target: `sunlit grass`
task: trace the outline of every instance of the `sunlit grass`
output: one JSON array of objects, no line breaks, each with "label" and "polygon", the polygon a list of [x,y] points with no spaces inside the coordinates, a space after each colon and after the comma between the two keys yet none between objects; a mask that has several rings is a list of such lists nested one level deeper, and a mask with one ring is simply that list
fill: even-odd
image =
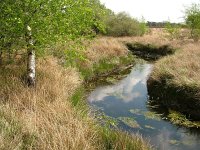
[{"label": "sunlit grass", "polygon": [[193,128],[199,128],[200,126],[200,121],[192,121],[187,118],[186,117],[186,116],[176,111],[174,111],[170,110],[169,113],[168,118],[169,116],[170,121],[174,124],[186,127]]},{"label": "sunlit grass", "polygon": [[[27,88],[24,78],[25,77],[26,69],[25,62],[9,64],[0,70],[0,91],[1,107],[2,116],[0,116],[0,126],[1,130],[0,137],[1,148],[10,150],[18,148],[33,149],[70,149],[74,150],[81,149],[107,149],[111,147],[120,150],[126,148],[147,150],[150,146],[140,136],[130,135],[116,131],[112,131],[99,126],[95,120],[89,114],[89,110],[85,101],[85,89],[81,85],[86,76],[81,76],[78,68],[67,67],[65,68],[58,64],[60,60],[51,57],[47,57],[37,60],[37,84],[36,88]],[[97,65],[94,73],[103,72],[107,71],[107,68],[111,70],[122,62],[124,64],[131,63],[132,57],[127,56],[127,50],[121,47],[117,48],[116,50],[113,44],[115,50],[111,51],[107,51],[103,48],[103,56],[99,55],[99,50],[94,53],[95,58],[98,54],[99,60],[88,57],[87,60],[93,66]],[[108,58],[115,55],[115,58],[110,59]],[[92,69],[86,65],[87,70]],[[4,118],[9,115],[8,119]],[[100,62],[104,60],[103,64]]]}]

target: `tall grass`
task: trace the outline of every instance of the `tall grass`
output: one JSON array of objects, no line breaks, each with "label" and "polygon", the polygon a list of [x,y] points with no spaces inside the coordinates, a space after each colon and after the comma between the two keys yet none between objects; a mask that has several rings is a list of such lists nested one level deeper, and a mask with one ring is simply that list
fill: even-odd
[{"label": "tall grass", "polygon": [[[190,43],[192,44],[187,44],[182,47],[175,55],[169,56],[164,58],[158,62],[156,64],[153,72],[152,77],[157,80],[160,80],[161,77],[165,75],[171,76],[171,79],[169,83],[167,84],[174,84],[178,87],[191,87],[196,89],[200,89],[200,84],[199,80],[200,74],[200,44],[198,43]],[[200,96],[198,92],[197,95],[199,95]]]},{"label": "tall grass", "polygon": [[[26,146],[30,149],[36,148],[37,149],[95,149],[96,133],[91,129],[93,128],[91,119],[87,117],[83,117],[79,111],[74,111],[74,108],[71,106],[70,99],[75,90],[81,83],[78,73],[72,68],[63,69],[62,67],[58,65],[55,59],[51,58],[48,58],[44,61],[38,60],[38,80],[36,89],[30,89],[25,86],[22,81],[22,77],[24,72],[23,65],[14,65],[1,69],[1,93],[0,93],[3,116],[1,118],[2,125],[1,128],[1,149],[19,149],[24,142],[24,138],[32,143]],[[34,140],[31,142],[33,136]],[[7,123],[2,123],[6,121]]]},{"label": "tall grass", "polygon": [[[1,67],[0,72],[0,145],[0,149],[6,149],[10,150],[17,149],[47,149],[51,150],[60,149],[69,149],[75,150],[79,149],[83,150],[102,149],[139,149],[146,150],[150,147],[140,136],[130,135],[123,133],[109,130],[109,129],[104,130],[89,114],[88,108],[84,101],[84,92],[79,89],[82,83],[78,69],[70,67],[65,68],[57,64],[59,61],[53,57],[46,57],[42,59],[37,59],[37,84],[36,88],[27,88],[24,79],[26,69],[24,60],[19,59],[19,60],[12,64]],[[122,56],[127,54],[126,48],[125,48],[120,44],[111,46],[108,51],[109,44],[103,44],[103,45],[86,51],[87,61],[82,63],[90,62],[88,63],[91,64],[97,63],[103,58],[108,58],[112,56]]]}]

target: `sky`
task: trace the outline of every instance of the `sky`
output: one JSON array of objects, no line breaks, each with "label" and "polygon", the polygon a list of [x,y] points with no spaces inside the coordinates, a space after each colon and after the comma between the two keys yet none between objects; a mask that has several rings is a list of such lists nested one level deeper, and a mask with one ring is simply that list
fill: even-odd
[{"label": "sky", "polygon": [[116,13],[123,11],[127,12],[129,14],[133,17],[138,19],[142,19],[140,18],[144,17],[145,21],[149,21],[160,22],[165,21],[176,22],[176,23],[180,22],[184,22],[184,11],[186,6],[190,6],[193,3],[200,3],[200,0],[100,0],[103,5],[104,3],[106,7],[112,10]]}]

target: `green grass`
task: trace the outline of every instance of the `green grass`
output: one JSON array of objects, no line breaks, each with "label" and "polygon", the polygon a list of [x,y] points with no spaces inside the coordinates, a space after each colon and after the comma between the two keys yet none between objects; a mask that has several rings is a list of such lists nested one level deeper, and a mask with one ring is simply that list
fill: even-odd
[{"label": "green grass", "polygon": [[82,77],[85,81],[89,80],[95,76],[98,76],[105,73],[111,72],[116,69],[120,67],[126,66],[132,64],[134,64],[136,59],[132,54],[128,54],[127,56],[116,57],[109,59],[102,59],[97,63],[93,64],[93,66],[91,68],[79,66],[78,68],[82,76]]},{"label": "green grass", "polygon": [[82,86],[78,88],[74,93],[71,98],[71,102],[74,107],[80,107],[83,103],[82,99],[83,100],[85,96],[85,90],[83,86]]},{"label": "green grass", "polygon": [[170,109],[169,114],[168,116],[170,120],[173,124],[182,126],[192,128],[199,128],[200,126],[200,121],[192,121],[187,118],[186,117],[185,115],[181,114],[182,113],[175,111],[171,110]]},{"label": "green grass", "polygon": [[146,143],[145,145],[145,143],[141,136],[137,135],[131,135],[125,132],[113,130],[106,128],[103,127],[99,129],[99,130],[103,144],[104,147],[101,149],[110,150],[147,150],[154,149]]},{"label": "green grass", "polygon": [[[109,150],[107,149],[120,150],[147,150],[151,149],[151,147],[141,136],[137,135],[131,135],[127,133],[121,131],[114,126],[113,125],[113,120],[110,120],[110,118],[105,116],[101,121],[105,121],[106,123],[100,125],[100,122],[95,123],[96,125],[96,131],[98,134],[100,144],[102,149]],[[120,57],[116,58],[108,59],[103,59],[98,62],[98,63],[94,64],[92,68],[79,68],[80,71],[84,80],[88,80],[90,78],[94,76],[98,76],[100,74],[109,72],[113,70],[122,66],[126,66],[135,62],[135,57],[131,55],[127,56]],[[86,102],[86,98],[88,94],[88,91],[92,90],[90,88],[89,90],[89,85],[87,83],[83,86],[78,88],[71,98],[71,102],[74,107],[80,111],[83,112],[82,116],[88,115],[88,111],[90,111]],[[110,128],[111,126],[116,128],[115,129],[115,130]],[[132,125],[133,125],[133,122],[127,121]],[[95,121],[99,120],[98,116]]]},{"label": "green grass", "polygon": [[5,149],[9,150],[14,149],[19,149],[23,150],[31,148],[34,148],[34,145],[37,137],[32,133],[26,132],[22,130],[22,126],[23,126],[21,122],[17,121],[13,118],[16,118],[11,114],[7,112],[7,113],[4,112],[1,107],[0,114],[0,137],[4,139],[2,143],[1,141],[0,149]]}]

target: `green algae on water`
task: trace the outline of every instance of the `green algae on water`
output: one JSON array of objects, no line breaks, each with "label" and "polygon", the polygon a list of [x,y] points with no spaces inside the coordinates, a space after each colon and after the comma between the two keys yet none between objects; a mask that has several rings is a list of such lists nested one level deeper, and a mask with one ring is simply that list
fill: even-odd
[{"label": "green algae on water", "polygon": [[132,118],[126,117],[118,117],[119,120],[122,121],[122,122],[130,127],[135,128],[141,128],[139,124],[138,125],[137,121]]},{"label": "green algae on water", "polygon": [[156,128],[149,125],[145,125],[145,128],[154,130]]},{"label": "green algae on water", "polygon": [[158,114],[154,112],[150,111],[145,111],[138,109],[130,109],[132,110],[128,110],[133,114],[140,115],[144,115],[145,117],[145,119],[150,119],[158,121],[162,120],[161,119],[161,114]]}]

